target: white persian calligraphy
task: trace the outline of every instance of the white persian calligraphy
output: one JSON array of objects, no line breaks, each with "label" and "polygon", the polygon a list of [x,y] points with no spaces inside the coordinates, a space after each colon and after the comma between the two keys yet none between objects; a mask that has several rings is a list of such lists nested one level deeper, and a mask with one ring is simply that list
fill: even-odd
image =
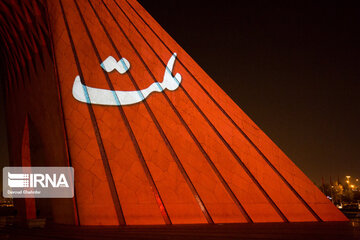
[{"label": "white persian calligraphy", "polygon": [[[150,85],[148,88],[136,91],[115,91],[104,89],[89,87],[81,83],[80,76],[76,76],[73,86],[72,93],[75,99],[81,102],[102,105],[110,105],[114,106],[119,105],[128,105],[137,103],[142,101],[148,97],[151,93],[156,92],[161,92],[167,89],[171,91],[176,90],[179,86],[182,79],[181,75],[177,72],[174,77],[172,73],[177,54],[175,52],[169,60],[165,69],[163,80],[163,82],[156,82]],[[125,73],[128,69],[126,63],[127,62],[119,63],[123,60],[120,60],[118,63],[113,57],[109,56],[102,64],[102,66],[105,71],[111,71],[115,69],[120,72],[125,70]],[[124,67],[119,67],[120,64]]]}]

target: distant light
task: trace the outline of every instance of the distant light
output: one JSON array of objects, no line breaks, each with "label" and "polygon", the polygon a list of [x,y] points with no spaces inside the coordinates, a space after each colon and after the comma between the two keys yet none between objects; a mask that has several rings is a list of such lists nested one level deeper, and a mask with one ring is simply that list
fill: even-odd
[{"label": "distant light", "polygon": [[351,178],[351,176],[346,176],[347,179]]},{"label": "distant light", "polygon": [[355,188],[355,186],[354,185],[350,185],[351,188]]},{"label": "distant light", "polygon": [[333,197],[327,196],[327,197],[330,201],[332,198]]},{"label": "distant light", "polygon": [[340,209],[344,208],[341,206],[343,205],[341,205],[336,206]]},{"label": "distant light", "polygon": [[356,181],[359,181],[359,179],[356,179]]},{"label": "distant light", "polygon": [[348,180],[345,182],[349,184],[349,180]]}]

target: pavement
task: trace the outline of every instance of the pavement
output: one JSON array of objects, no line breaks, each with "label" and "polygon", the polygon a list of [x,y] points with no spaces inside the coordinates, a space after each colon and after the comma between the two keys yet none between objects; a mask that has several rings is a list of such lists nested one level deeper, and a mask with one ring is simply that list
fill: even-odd
[{"label": "pavement", "polygon": [[305,223],[267,223],[245,224],[223,224],[201,225],[183,225],[161,226],[136,226],[114,227],[99,227],[83,226],[79,227],[64,225],[47,225],[43,228],[34,228],[15,226],[3,226],[0,230],[0,239],[19,239],[23,240],[32,239],[76,239],[80,240],[84,239],[89,240],[102,239],[172,239],[170,240],[184,239],[188,240],[195,239],[203,240],[208,239],[260,239],[265,240],[270,239],[313,240],[360,240],[360,219],[347,222],[327,222]]}]

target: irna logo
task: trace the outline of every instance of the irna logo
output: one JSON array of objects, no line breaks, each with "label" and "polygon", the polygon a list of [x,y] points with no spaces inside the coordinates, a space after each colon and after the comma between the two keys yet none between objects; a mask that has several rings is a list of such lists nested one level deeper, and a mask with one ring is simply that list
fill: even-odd
[{"label": "irna logo", "polygon": [[69,187],[69,185],[64,174],[60,174],[59,176],[55,173],[51,175],[49,174],[43,174],[39,173],[33,174],[15,174],[8,172],[8,186],[14,188],[20,188],[35,187],[33,188],[41,187],[46,188],[50,186],[55,188],[62,187]]},{"label": "irna logo", "polygon": [[74,195],[74,169],[71,167],[4,167],[2,179],[3,179],[3,197],[8,198],[72,198]]}]

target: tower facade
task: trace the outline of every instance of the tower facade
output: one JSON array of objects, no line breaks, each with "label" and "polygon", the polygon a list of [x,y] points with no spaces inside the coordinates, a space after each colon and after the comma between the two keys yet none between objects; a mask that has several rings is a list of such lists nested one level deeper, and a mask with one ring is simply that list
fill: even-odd
[{"label": "tower facade", "polygon": [[[32,166],[73,166],[75,171],[75,199],[36,200],[36,206],[44,216],[51,216],[56,222],[86,225],[125,225],[276,222],[347,221],[343,215],[296,166],[159,25],[136,0],[65,0],[45,1],[35,0],[28,3],[7,1],[3,6],[9,15],[15,15],[13,23],[3,19],[7,23],[2,32],[9,32],[4,39],[12,39],[8,43],[8,77],[6,84],[7,119],[9,131],[10,156],[13,165],[20,166],[24,157],[19,150],[24,144],[28,144],[30,153],[25,156]],[[24,135],[29,137],[29,143],[23,143]],[[18,27],[24,22],[24,31]],[[18,13],[10,10],[18,8]],[[21,71],[26,66],[27,72]]]}]

